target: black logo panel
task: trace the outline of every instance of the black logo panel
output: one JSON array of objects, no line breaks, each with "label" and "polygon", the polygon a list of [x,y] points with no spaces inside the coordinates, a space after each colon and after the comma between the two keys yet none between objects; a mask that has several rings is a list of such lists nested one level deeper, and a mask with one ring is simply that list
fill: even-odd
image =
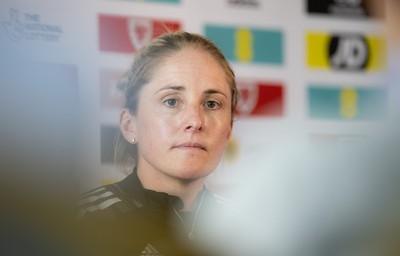
[{"label": "black logo panel", "polygon": [[329,43],[329,60],[330,64],[333,69],[346,70],[365,70],[367,66],[368,62],[370,58],[370,49],[367,42],[366,38],[360,35],[333,35]]},{"label": "black logo panel", "polygon": [[306,3],[307,4],[306,8],[308,13],[315,14],[323,14],[337,16],[352,18],[365,18],[371,16],[368,7],[366,0],[307,0]]}]

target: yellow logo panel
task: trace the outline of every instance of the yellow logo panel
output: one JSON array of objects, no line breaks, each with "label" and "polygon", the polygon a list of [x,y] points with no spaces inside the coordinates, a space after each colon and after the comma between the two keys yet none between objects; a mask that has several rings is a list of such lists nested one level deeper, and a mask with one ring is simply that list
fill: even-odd
[{"label": "yellow logo panel", "polygon": [[317,67],[325,69],[329,69],[329,61],[326,54],[329,41],[329,35],[325,34],[318,34],[314,33],[314,34],[309,33],[308,35],[307,33],[307,46],[306,44],[308,56],[307,57],[307,63],[309,67]]},{"label": "yellow logo panel", "polygon": [[368,67],[371,70],[382,70],[386,68],[387,52],[387,48],[385,40],[382,38],[377,37],[367,36],[367,40],[369,43],[370,48],[372,53],[376,53],[375,54],[371,54],[370,59],[371,57]]},{"label": "yellow logo panel", "polygon": [[351,88],[343,88],[340,92],[340,113],[343,118],[348,119],[354,119],[357,114],[357,92],[355,89]]},{"label": "yellow logo panel", "polygon": [[340,34],[329,34],[325,33],[311,32],[306,35],[307,67],[325,70],[331,69],[333,70],[356,71],[377,71],[385,69],[387,56],[386,55],[386,43],[384,39],[377,36],[346,33]]},{"label": "yellow logo panel", "polygon": [[253,58],[253,36],[252,32],[248,29],[244,28],[239,28],[239,29],[235,31],[235,39],[236,43],[235,54],[237,59],[243,62],[248,62],[252,60]]}]

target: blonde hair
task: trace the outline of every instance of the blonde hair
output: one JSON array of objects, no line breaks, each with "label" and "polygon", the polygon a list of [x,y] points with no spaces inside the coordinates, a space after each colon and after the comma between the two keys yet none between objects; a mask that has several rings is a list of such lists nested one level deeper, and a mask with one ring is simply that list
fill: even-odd
[{"label": "blonde hair", "polygon": [[[200,35],[182,31],[177,31],[164,34],[154,39],[137,53],[133,62],[130,68],[121,79],[118,84],[118,89],[121,90],[125,98],[125,103],[124,107],[129,109],[132,114],[137,114],[138,102],[140,92],[144,85],[150,82],[158,65],[164,60],[172,56],[184,48],[200,49],[210,54],[221,66],[226,74],[226,78],[231,90],[231,114],[233,123],[233,113],[238,100],[238,91],[236,86],[235,75],[229,64],[222,53],[212,41]],[[137,160],[137,146],[126,141],[120,131],[116,138],[114,157],[114,161],[116,162],[118,169],[127,174],[131,171],[136,164]]]}]

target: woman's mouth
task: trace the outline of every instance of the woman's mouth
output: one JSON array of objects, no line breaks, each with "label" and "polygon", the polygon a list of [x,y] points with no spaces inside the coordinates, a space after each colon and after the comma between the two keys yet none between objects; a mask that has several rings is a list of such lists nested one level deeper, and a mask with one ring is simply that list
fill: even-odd
[{"label": "woman's mouth", "polygon": [[175,146],[172,148],[187,149],[195,149],[207,151],[205,147],[201,144],[200,143],[186,142],[187,143],[182,143]]}]

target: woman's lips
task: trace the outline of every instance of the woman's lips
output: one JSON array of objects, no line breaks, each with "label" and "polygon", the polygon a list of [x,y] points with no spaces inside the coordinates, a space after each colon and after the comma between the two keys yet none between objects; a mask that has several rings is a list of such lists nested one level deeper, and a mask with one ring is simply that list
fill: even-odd
[{"label": "woman's lips", "polygon": [[203,145],[199,143],[188,142],[186,143],[179,144],[173,147],[173,148],[186,149],[198,149],[206,151],[205,145],[204,147]]}]

